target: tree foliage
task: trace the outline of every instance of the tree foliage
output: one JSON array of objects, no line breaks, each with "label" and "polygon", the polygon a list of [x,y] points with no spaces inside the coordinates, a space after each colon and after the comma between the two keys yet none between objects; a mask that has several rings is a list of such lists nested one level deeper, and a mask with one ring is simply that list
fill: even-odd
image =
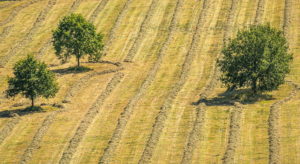
[{"label": "tree foliage", "polygon": [[34,106],[34,101],[36,98],[41,96],[47,98],[52,97],[56,96],[55,95],[58,91],[58,85],[55,80],[54,73],[48,70],[46,64],[43,63],[36,60],[32,55],[28,55],[26,59],[21,60],[15,64],[14,69],[13,67],[14,72],[13,72],[15,77],[9,77],[8,82],[9,86],[7,90],[6,91],[6,95],[9,97],[13,97],[19,94],[31,99],[32,103],[32,106]]},{"label": "tree foliage", "polygon": [[77,59],[77,66],[80,67],[80,58],[86,55],[89,55],[89,59],[94,61],[99,60],[102,55],[102,51],[104,46],[102,41],[103,37],[100,33],[96,33],[96,29],[94,25],[86,20],[82,15],[78,14],[72,14],[65,17],[61,20],[57,29],[53,31],[53,43],[55,50],[57,56],[64,62],[73,54]]},{"label": "tree foliage", "polygon": [[236,38],[230,41],[222,50],[223,57],[218,61],[218,65],[222,73],[221,80],[228,88],[250,87],[254,93],[265,91],[269,91],[277,89],[284,81],[286,74],[290,72],[289,64],[292,59],[292,55],[288,51],[288,43],[282,31],[273,28],[269,25],[254,25],[243,31],[239,31]]}]

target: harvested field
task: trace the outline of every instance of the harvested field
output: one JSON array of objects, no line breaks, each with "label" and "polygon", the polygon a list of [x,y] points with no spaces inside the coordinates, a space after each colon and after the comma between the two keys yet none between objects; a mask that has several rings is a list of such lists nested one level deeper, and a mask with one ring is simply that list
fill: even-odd
[{"label": "harvested field", "polygon": [[[293,163],[300,163],[300,92],[300,2],[295,0],[159,0],[23,0],[19,1],[0,1],[0,163],[148,163]],[[267,24],[284,31],[294,58],[291,67],[291,71],[283,85],[277,90],[267,93],[256,101],[242,103],[226,97],[226,88],[219,83],[220,73],[215,63],[221,56],[221,50],[228,40],[235,35],[237,31],[252,24]],[[75,58],[63,64],[56,57],[52,46],[51,33],[62,17],[74,12],[80,13],[96,27],[104,36],[105,50],[101,61],[93,63],[88,62],[87,58],[82,59],[82,64],[92,69],[85,72],[72,72],[67,69],[76,64]],[[39,59],[45,62],[55,74],[61,88],[55,97],[50,99],[38,98],[36,104],[42,105],[44,112],[23,112],[24,108],[30,105],[30,101],[20,96],[10,99],[6,98],[4,92],[7,87],[7,76],[12,76],[12,65],[29,53],[33,53]]]}]

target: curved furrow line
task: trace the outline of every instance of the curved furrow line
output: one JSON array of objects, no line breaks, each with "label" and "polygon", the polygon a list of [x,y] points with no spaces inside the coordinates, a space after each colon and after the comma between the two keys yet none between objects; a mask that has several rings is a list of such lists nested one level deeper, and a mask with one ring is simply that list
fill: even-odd
[{"label": "curved furrow line", "polygon": [[134,38],[134,42],[129,51],[125,59],[124,58],[124,62],[131,62],[135,55],[137,51],[141,44],[145,34],[148,28],[147,27],[149,26],[147,26],[151,18],[158,3],[158,0],[152,0],[150,7],[149,7],[145,17],[139,28],[139,30],[137,34],[137,37]]},{"label": "curved furrow line", "polygon": [[[60,110],[52,113],[47,116],[39,129],[36,133],[30,144],[25,151],[21,159],[21,163],[27,163],[31,158],[34,150],[36,150],[40,145],[40,143],[43,137],[52,123],[57,114],[63,111],[64,110]],[[118,72],[119,71],[124,69],[121,64],[122,63],[107,61],[100,61],[99,63],[111,64],[116,66],[119,68],[115,69],[112,69],[99,72],[94,72],[90,74],[84,76],[76,81],[68,90],[63,101],[61,102],[70,102],[71,97],[76,93],[86,84],[88,80],[95,76],[101,75]],[[50,40],[46,43],[47,45],[42,47],[39,51],[39,56],[40,56],[46,52],[47,48],[51,46],[51,40]],[[81,0],[75,0],[72,5],[69,12],[76,9],[79,5],[81,2]]]},{"label": "curved furrow line", "polygon": [[0,45],[9,34],[13,26],[14,25],[12,25],[8,26],[4,27],[4,28],[1,34],[0,35]]},{"label": "curved furrow line", "polygon": [[2,144],[5,139],[9,136],[17,124],[20,122],[21,118],[21,117],[16,114],[13,114],[13,118],[7,123],[5,125],[1,130],[0,133],[0,145]]},{"label": "curved furrow line", "polygon": [[[0,137],[0,143],[2,143],[5,139],[12,131],[17,124],[18,124],[21,119],[21,118],[17,116],[15,117],[5,125],[5,127],[1,130]],[[50,5],[51,4],[56,4],[52,2],[56,2],[56,0],[49,0],[48,4],[46,8]],[[44,18],[39,16],[40,19],[42,19]],[[45,15],[41,13],[40,15]],[[48,9],[44,9],[46,10]]]},{"label": "curved furrow line", "polygon": [[[53,112],[46,117],[43,122],[39,129],[37,131],[31,142],[25,151],[21,158],[20,164],[21,163],[27,163],[31,158],[34,151],[35,150],[39,148],[41,140],[54,120],[57,114],[66,110],[59,110],[54,112]],[[64,102],[68,102],[69,99],[78,91],[82,88],[84,84],[86,84],[88,80],[95,76],[118,72],[118,71],[123,70],[123,68],[121,64],[117,62],[105,61],[101,61],[98,63],[103,63],[110,64],[114,65],[118,67],[117,69],[112,69],[99,72],[94,72],[83,77],[79,79],[71,86],[67,92],[63,101]],[[76,9],[79,5],[81,1],[82,0],[78,0],[74,1],[70,9],[70,11]],[[45,49],[41,48],[44,49],[39,51],[45,51]],[[51,40],[50,42],[47,44],[51,44]]]},{"label": "curved furrow line", "polygon": [[[198,103],[196,103],[200,105],[196,109],[196,118],[193,124],[193,127],[190,133],[185,146],[183,155],[181,163],[190,163],[192,159],[194,150],[195,149],[201,135],[202,129],[205,119],[205,115],[206,111],[205,107],[205,103],[201,103],[200,104],[201,100],[205,99],[210,95],[217,84],[219,71],[215,63],[210,74],[209,80],[205,87],[200,95],[200,99]],[[226,22],[225,32],[223,37],[224,45],[231,35],[234,21],[234,16],[236,13],[238,2],[238,0],[232,0],[228,15]],[[218,56],[215,58],[219,58],[220,54],[218,52]]]},{"label": "curved furrow line", "polygon": [[112,40],[115,39],[116,30],[118,29],[121,23],[121,21],[124,17],[128,10],[130,3],[131,5],[132,0],[127,0],[124,5],[122,9],[119,11],[118,16],[113,26],[110,30],[108,35],[109,37],[106,44],[104,50],[105,48],[104,52],[106,53],[104,53],[105,55],[108,50],[110,46],[111,48],[112,42]]},{"label": "curved furrow line", "polygon": [[99,72],[94,72],[84,76],[77,81],[76,82],[73,86],[69,88],[65,97],[63,101],[64,102],[70,102],[70,99],[77,93],[79,89],[83,87],[82,86],[86,85],[87,81],[89,81],[92,77],[100,75],[108,74],[113,73],[115,73],[124,69],[123,67],[119,67],[116,69],[111,69]]},{"label": "curved furrow line", "polygon": [[97,6],[97,7],[93,12],[89,19],[90,22],[94,22],[100,12],[106,5],[108,1],[109,0],[101,0],[101,1]]},{"label": "curved furrow line", "polygon": [[[269,128],[268,126],[269,146],[269,163],[271,164],[280,163],[280,152],[279,150],[280,146],[280,142],[278,128],[279,110],[280,106],[295,97],[298,89],[298,87],[295,83],[291,82],[287,82],[293,87],[293,89],[290,93],[289,96],[282,100],[278,101],[271,105],[270,110],[269,119],[268,117],[268,122]],[[283,25],[283,31],[285,36],[289,41],[289,33],[288,29],[290,25],[291,13],[291,9],[292,1],[290,0],[285,0],[284,16]]]},{"label": "curved furrow line", "polygon": [[284,16],[283,25],[282,29],[283,29],[285,36],[287,39],[288,41],[289,39],[289,31],[288,29],[290,25],[291,21],[291,16],[292,4],[292,0],[285,0]]},{"label": "curved furrow line", "polygon": [[[53,122],[56,116],[57,115],[61,112],[66,111],[66,109],[62,110],[58,110],[49,114],[44,120],[42,124],[37,131],[31,142],[27,148],[22,156],[20,163],[24,164],[29,162],[28,161],[31,159],[33,152],[40,147],[40,143],[43,137],[47,131],[50,126]],[[82,78],[79,79],[71,86],[64,99],[63,102],[70,102],[70,97],[74,95],[86,84],[88,80],[95,76],[103,75],[105,74],[114,73],[119,71],[123,69],[121,66],[120,68],[103,71],[99,72],[95,72],[87,75]],[[111,63],[108,61],[104,63]]]},{"label": "curved furrow line", "polygon": [[258,0],[258,1],[255,17],[254,24],[261,24],[263,20],[262,21],[264,11],[265,9],[265,0]]},{"label": "curved furrow line", "polygon": [[116,127],[110,140],[108,145],[105,149],[103,155],[99,158],[99,163],[109,163],[113,152],[114,152],[120,141],[128,121],[130,119],[133,109],[136,105],[137,103],[140,99],[145,93],[154,80],[157,73],[162,63],[164,57],[166,53],[166,50],[173,38],[176,27],[179,11],[182,7],[183,3],[183,0],[177,0],[177,2],[174,10],[173,13],[171,21],[167,31],[168,31],[167,37],[163,44],[158,53],[158,58],[155,63],[150,70],[146,78],[143,82],[137,93],[134,96],[129,102],[122,113],[118,120],[117,126]]},{"label": "curved furrow line", "polygon": [[[22,156],[20,163],[24,164],[28,162],[31,158],[34,151],[40,147],[40,143],[43,137],[54,120],[56,116],[57,115],[61,112],[66,111],[66,109],[62,110],[58,110],[49,114],[44,120],[42,124],[38,130],[37,131],[31,142],[27,148]],[[87,85],[87,81],[91,79],[92,77],[106,74],[113,73],[117,72],[123,69],[123,67],[120,67],[120,63],[116,63],[108,61],[103,61],[99,63],[105,63],[109,64],[118,65],[119,68],[115,69],[112,69],[99,72],[95,72],[91,74],[89,74],[77,80],[70,88],[67,92],[67,93],[63,101],[64,102],[70,102],[71,97],[77,93],[86,83]]]},{"label": "curved furrow line", "polygon": [[81,4],[82,0],[75,0],[71,6],[69,10],[69,13],[71,13],[75,11],[79,6]]},{"label": "curved furrow line", "polygon": [[11,3],[6,3],[8,4],[1,5],[0,8],[1,9],[8,7],[13,4]]},{"label": "curved furrow line", "polygon": [[2,26],[6,24],[11,22],[18,14],[21,10],[35,3],[39,2],[39,0],[33,0],[29,1],[26,3],[19,6],[15,8],[12,12],[6,19],[1,22],[0,21],[0,26]]},{"label": "curved furrow line", "polygon": [[223,159],[222,158],[224,164],[230,164],[234,163],[234,158],[235,152],[239,138],[240,128],[240,121],[242,116],[243,108],[241,104],[237,102],[235,102],[231,113],[230,122],[229,132],[228,136],[229,136],[227,145]]},{"label": "curved furrow line", "polygon": [[4,67],[11,57],[15,56],[20,50],[21,49],[25,47],[26,45],[32,41],[34,35],[38,30],[41,26],[49,12],[53,7],[56,3],[56,0],[48,0],[48,4],[46,6],[43,11],[41,11],[39,15],[33,25],[29,31],[26,35],[25,38],[20,41],[13,47],[11,49],[1,60],[0,62],[0,66],[2,66]]},{"label": "curved furrow line", "polygon": [[64,151],[59,163],[61,164],[70,163],[71,160],[76,151],[76,150],[84,136],[87,130],[100,110],[104,102],[109,96],[121,81],[123,79],[124,75],[125,74],[118,72],[120,73],[116,73],[106,87],[106,88],[99,96],[92,106],[85,115],[78,127],[74,135],[70,141],[68,146]]},{"label": "curved furrow line", "polygon": [[278,128],[279,127],[278,123],[279,115],[279,110],[281,105],[289,101],[296,96],[297,92],[299,89],[299,87],[295,84],[293,82],[289,82],[287,83],[293,87],[293,88],[288,97],[285,98],[272,104],[270,108],[270,112],[268,122],[269,129],[268,127],[269,145],[269,163],[271,164],[275,164],[280,163],[280,152],[279,154],[280,142]]},{"label": "curved furrow line", "polygon": [[43,137],[47,131],[48,129],[55,119],[56,115],[61,112],[63,112],[63,110],[57,110],[48,115],[44,120],[41,126],[37,131],[34,136],[30,144],[27,148],[22,156],[20,162],[18,163],[23,164],[25,164],[29,162],[33,155],[34,151],[40,147],[40,143]]},{"label": "curved furrow line", "polygon": [[149,163],[152,157],[153,153],[154,150],[158,142],[166,120],[168,116],[168,111],[171,107],[174,100],[185,83],[187,79],[190,69],[191,64],[195,55],[196,55],[195,51],[196,51],[197,44],[200,38],[200,33],[201,35],[204,31],[201,27],[205,20],[207,14],[207,10],[209,9],[211,1],[204,0],[202,4],[201,11],[197,17],[197,21],[195,30],[194,30],[192,39],[190,45],[190,47],[188,51],[184,62],[182,66],[182,69],[179,80],[176,83],[172,88],[167,97],[166,100],[162,106],[161,105],[160,111],[157,116],[154,123],[152,131],[147,142],[140,160],[139,163]]}]

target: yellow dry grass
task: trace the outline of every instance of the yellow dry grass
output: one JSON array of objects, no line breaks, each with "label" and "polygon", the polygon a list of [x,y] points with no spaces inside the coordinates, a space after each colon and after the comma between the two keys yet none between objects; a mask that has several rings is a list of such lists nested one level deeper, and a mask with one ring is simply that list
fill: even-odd
[{"label": "yellow dry grass", "polygon": [[[117,72],[122,72],[124,77],[105,99],[83,136],[82,140],[77,142],[70,163],[97,163],[101,160],[105,163],[135,163],[148,160],[152,163],[181,163],[184,157],[191,163],[224,163],[223,159],[228,151],[232,117],[234,105],[217,104],[213,100],[226,90],[219,82],[216,86],[209,86],[218,74],[215,70],[215,63],[222,47],[224,37],[235,35],[237,31],[259,20],[263,23],[269,23],[274,27],[282,30],[288,20],[285,33],[288,37],[291,52],[295,55],[287,80],[300,85],[300,2],[296,0],[205,0],[201,1],[189,0],[104,0],[46,0],[38,1],[23,8],[10,20],[1,25],[19,7],[29,2],[30,0],[0,2],[0,60],[12,54],[8,61],[0,71],[0,162],[5,163],[19,163],[28,150],[32,150],[27,163],[59,163],[75,132],[79,129],[86,114]],[[48,100],[39,98],[37,104],[46,103],[45,112],[26,114],[19,117],[19,122],[13,125],[10,131],[4,134],[3,129],[7,128],[14,118],[1,115],[6,111],[21,110],[29,105],[29,101],[19,96],[14,99],[5,99],[3,91],[7,88],[6,77],[12,75],[12,65],[29,53],[33,53],[40,59],[50,65],[51,70],[61,72],[76,63],[73,59],[64,65],[57,59],[50,42],[51,32],[63,16],[71,12],[71,7],[74,12],[83,14],[88,20],[94,13],[95,18],[93,22],[97,28],[104,36],[105,43],[109,44],[102,60],[120,62],[121,66],[102,63],[88,63],[83,59],[83,65],[90,67],[91,71],[80,73],[56,73],[60,86],[60,90],[56,97]],[[277,90],[266,94],[273,95],[271,100],[263,99],[253,103],[244,104],[239,122],[238,139],[233,141],[235,153],[229,155],[235,163],[266,163],[270,162],[269,124],[270,108],[275,102],[285,99],[294,89],[287,82]],[[300,163],[300,120],[299,103],[300,96],[298,88],[295,96],[289,101],[281,105],[278,111],[278,132],[276,137],[279,138],[279,163]],[[212,103],[205,106],[200,131],[194,130],[199,120],[198,108],[195,104],[207,87],[211,87],[208,94],[208,101]],[[57,3],[47,12],[44,22],[34,28],[34,23],[49,1]],[[38,140],[35,136],[44,125],[43,122],[54,112],[54,118]],[[186,68],[184,64],[190,55],[194,56],[187,72],[181,73]],[[104,74],[95,74],[99,72],[121,68],[115,72]],[[27,34],[33,29],[32,40],[26,41]],[[130,54],[133,62],[123,62]],[[65,108],[52,107],[52,104],[62,104]],[[197,132],[195,140],[190,136]],[[18,43],[26,43],[19,48]],[[175,10],[178,1],[181,5]],[[286,3],[290,3],[288,12]],[[101,10],[95,10],[102,4]],[[67,103],[62,102],[67,99],[71,101]],[[262,10],[258,10],[261,2]],[[158,120],[163,116],[164,120]],[[38,144],[32,147],[32,143]],[[1,141],[2,136],[6,137]]]}]

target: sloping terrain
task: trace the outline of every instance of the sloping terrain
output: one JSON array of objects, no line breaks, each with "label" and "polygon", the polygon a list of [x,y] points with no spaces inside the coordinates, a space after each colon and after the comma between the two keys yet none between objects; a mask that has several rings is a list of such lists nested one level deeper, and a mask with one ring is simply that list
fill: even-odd
[{"label": "sloping terrain", "polygon": [[[300,87],[300,0],[294,0],[21,0],[19,1],[0,1],[0,163],[230,163],[300,163],[300,158]],[[249,103],[240,104],[222,96],[225,90],[218,80],[219,72],[215,65],[223,45],[241,29],[253,24],[269,23],[274,27],[282,29],[289,42],[290,50],[294,55],[291,72],[280,89]],[[82,65],[92,68],[90,72],[76,73],[67,71],[68,67],[75,65],[75,60],[62,65],[55,55],[51,42],[51,33],[62,17],[73,12],[81,13],[97,27],[98,32],[104,33],[105,53],[100,63],[89,63],[84,59]],[[7,86],[7,76],[11,76],[13,64],[30,52],[39,59],[47,63],[56,74],[61,89],[56,97],[48,100],[40,98],[37,103],[43,105],[45,112],[23,113],[22,109],[29,105],[29,101],[21,97],[7,100],[3,92]]]}]

